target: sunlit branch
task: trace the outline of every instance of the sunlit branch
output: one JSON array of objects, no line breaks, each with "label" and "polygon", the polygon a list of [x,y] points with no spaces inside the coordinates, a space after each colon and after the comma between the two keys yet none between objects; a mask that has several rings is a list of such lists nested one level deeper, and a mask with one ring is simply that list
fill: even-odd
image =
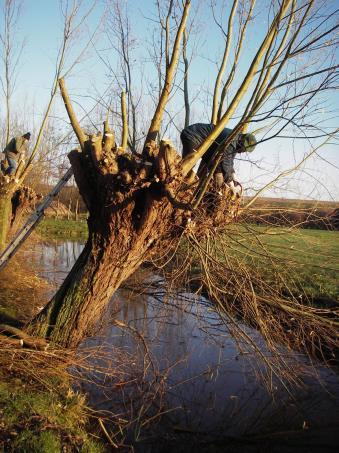
[{"label": "sunlit branch", "polygon": [[224,102],[229,89],[233,81],[239,61],[245,38],[248,25],[251,19],[256,0],[251,0],[250,7],[243,26],[242,27],[239,32],[239,36],[233,63],[232,68],[228,77],[224,85],[222,90],[219,104],[217,120],[219,121],[222,115]]},{"label": "sunlit branch", "polygon": [[279,11],[272,22],[271,26],[251,64],[251,65],[241,85],[229,106],[227,110],[211,133],[206,139],[196,152],[189,155],[183,160],[182,167],[182,171],[185,176],[188,173],[211,145],[215,139],[222,131],[242,99],[247,92],[248,88],[252,82],[255,73],[262,59],[270,45],[272,40],[275,35],[275,31],[278,26],[281,19],[291,4],[291,0],[287,0],[283,2]]},{"label": "sunlit branch", "polygon": [[128,133],[128,121],[127,117],[126,100],[126,96],[125,92],[121,92],[121,104],[122,124],[122,133],[121,148],[125,151],[127,147]]},{"label": "sunlit branch", "polygon": [[184,93],[185,115],[185,120],[184,124],[186,128],[190,123],[190,105],[188,89],[188,76],[189,64],[187,56],[187,33],[185,28],[183,35],[183,49],[184,71]]},{"label": "sunlit branch", "polygon": [[160,126],[162,121],[164,110],[168,100],[174,77],[177,66],[179,60],[180,46],[183,33],[185,29],[186,24],[191,3],[190,0],[186,0],[179,27],[177,31],[176,37],[174,43],[171,60],[167,69],[166,72],[164,84],[160,97],[159,101],[154,114],[145,142],[146,144],[150,141],[155,139],[159,131]]},{"label": "sunlit branch", "polygon": [[58,80],[60,88],[61,93],[71,124],[80,144],[80,145],[83,150],[86,137],[86,136],[82,130],[82,129],[77,119],[73,108],[66,88],[65,83],[63,78],[62,78]]},{"label": "sunlit branch", "polygon": [[211,123],[216,125],[217,121],[217,117],[219,97],[219,93],[220,87],[225,70],[229,55],[232,40],[233,30],[233,21],[236,11],[238,3],[238,0],[233,0],[233,2],[228,22],[227,32],[224,53],[221,65],[219,69],[217,77],[214,88],[213,100],[212,111]]}]

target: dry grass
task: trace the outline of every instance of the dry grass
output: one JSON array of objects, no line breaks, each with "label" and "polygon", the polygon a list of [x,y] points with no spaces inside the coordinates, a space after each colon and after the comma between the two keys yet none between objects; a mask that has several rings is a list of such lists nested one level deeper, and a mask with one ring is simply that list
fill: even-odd
[{"label": "dry grass", "polygon": [[[84,426],[92,426],[87,437],[102,439],[111,447],[118,448],[124,445],[127,434],[132,432],[136,441],[144,428],[157,421],[165,413],[162,401],[166,384],[166,371],[160,372],[148,349],[147,344],[139,332],[134,331],[130,334],[135,335],[144,349],[144,360],[140,362],[136,356],[125,351],[102,342],[100,346],[83,347],[76,351],[52,348],[46,351],[36,351],[19,347],[9,340],[0,337],[0,359],[1,365],[0,374],[2,382],[9,382],[13,391],[19,381],[18,395],[13,398],[18,401],[31,401],[31,410],[25,406],[27,412],[23,421],[21,408],[17,404],[13,414],[7,414],[7,420],[4,424],[4,435],[13,439],[28,429],[39,418],[39,426],[35,428],[40,432],[51,430],[57,431],[64,441],[68,438],[66,445],[80,446],[84,441]],[[85,396],[89,388],[91,393],[99,395],[105,402],[110,401],[112,410],[94,410],[87,406]],[[4,401],[0,381],[0,410]],[[119,328],[131,329],[120,323]],[[0,446],[4,438],[0,434]],[[100,406],[100,402],[96,400],[96,407]],[[38,407],[33,400],[39,400]],[[65,408],[60,413],[59,407]],[[8,423],[9,418],[13,423]]]},{"label": "dry grass", "polygon": [[26,260],[24,248],[19,255],[15,256],[1,272],[0,297],[0,315],[8,315],[15,317],[24,322],[28,321],[37,311],[38,307],[40,307],[47,301],[48,293],[50,286],[47,281],[40,277],[31,267],[31,263]]}]

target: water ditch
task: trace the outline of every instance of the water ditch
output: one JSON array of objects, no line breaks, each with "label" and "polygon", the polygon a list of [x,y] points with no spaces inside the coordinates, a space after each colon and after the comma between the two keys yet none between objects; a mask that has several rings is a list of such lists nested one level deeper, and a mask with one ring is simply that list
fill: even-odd
[{"label": "water ditch", "polygon": [[[143,287],[131,285],[118,291],[111,300],[109,315],[98,334],[86,340],[80,350],[90,347],[118,348],[120,356],[113,357],[109,365],[111,369],[119,366],[118,362],[122,356],[129,357],[128,368],[121,371],[125,378],[131,380],[131,385],[121,390],[114,379],[104,373],[91,372],[89,379],[79,382],[79,388],[87,393],[89,404],[97,410],[128,415],[134,420],[128,428],[125,441],[141,452],[174,451],[224,451],[227,444],[227,451],[262,451],[264,447],[276,451],[335,451],[339,438],[339,376],[334,372],[316,364],[314,374],[303,374],[301,386],[286,388],[283,382],[268,373],[267,367],[239,338],[235,339],[228,328],[205,299],[183,292],[170,296],[166,293],[162,279],[148,271],[141,271],[136,279]],[[83,247],[83,242],[64,241],[38,244],[30,254],[40,274],[57,287],[67,274]],[[243,330],[260,348],[264,356],[269,359],[270,354],[260,335],[252,329],[242,326]],[[308,361],[302,354],[293,354],[293,368],[298,367],[302,373]],[[92,357],[92,364],[97,361],[98,368],[103,369],[103,358]],[[146,393],[150,404],[139,401],[137,395]],[[133,378],[143,376],[142,390]],[[263,383],[263,375],[269,382]],[[281,348],[283,354],[289,354]]]}]

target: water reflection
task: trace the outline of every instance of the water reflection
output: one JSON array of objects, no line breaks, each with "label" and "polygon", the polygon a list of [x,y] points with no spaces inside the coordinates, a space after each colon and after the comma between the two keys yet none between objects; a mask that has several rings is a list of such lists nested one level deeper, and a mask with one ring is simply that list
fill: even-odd
[{"label": "water reflection", "polygon": [[[60,285],[72,267],[77,258],[80,254],[84,246],[85,242],[83,241],[50,241],[43,243],[35,243],[32,249],[26,252],[27,258],[34,260],[34,266],[41,276],[53,284],[53,287]],[[50,295],[54,294],[54,289],[52,289]]]},{"label": "water reflection", "polygon": [[[303,426],[321,427],[319,414],[330,411],[332,415],[328,422],[332,426],[339,422],[335,399],[328,394],[329,390],[338,394],[338,379],[335,374],[319,368],[319,373],[326,381],[327,389],[321,388],[316,380],[308,378],[303,389],[298,389],[298,395],[288,393],[284,387],[277,379],[273,379],[274,400],[259,381],[253,371],[253,354],[239,354],[239,348],[245,352],[248,348],[246,344],[237,344],[217,316],[202,299],[195,299],[189,294],[180,294],[173,300],[169,300],[167,304],[161,304],[152,296],[134,297],[130,299],[128,291],[122,290],[113,298],[112,307],[113,313],[133,330],[122,329],[117,326],[108,326],[103,335],[106,342],[125,349],[128,354],[140,349],[140,361],[145,351],[140,345],[140,339],[132,332],[141,332],[160,370],[167,373],[166,409],[180,408],[167,416],[173,426],[180,427],[181,431],[207,434],[217,436],[243,436],[265,431],[299,429]],[[262,353],[269,357],[269,352],[258,334],[243,326],[247,333],[252,335],[261,346]],[[264,372],[264,365],[256,363],[256,367]],[[106,401],[101,407],[108,409],[111,403]],[[160,281],[156,289],[161,295]],[[94,343],[98,339],[90,339],[87,344]]]},{"label": "water reflection", "polygon": [[[281,382],[272,378],[273,397],[257,378],[253,371],[264,372],[266,367],[252,355],[245,344],[236,343],[226,327],[203,298],[194,298],[191,294],[183,293],[171,298],[167,297],[160,278],[146,272],[140,280],[147,283],[142,289],[121,289],[113,297],[110,308],[113,318],[119,322],[105,324],[99,336],[88,339],[82,344],[83,348],[104,343],[118,348],[125,357],[135,356],[141,370],[145,365],[145,351],[149,355],[145,380],[149,379],[150,386],[158,385],[149,363],[154,362],[158,376],[166,376],[166,392],[161,395],[161,409],[166,412],[157,426],[144,427],[143,435],[153,439],[150,443],[138,444],[141,451],[160,451],[160,445],[169,447],[170,439],[166,437],[166,445],[158,443],[160,438],[172,434],[171,439],[180,437],[185,450],[189,449],[185,441],[193,436],[196,441],[208,443],[247,436],[253,437],[273,432],[285,432],[283,436],[276,435],[275,440],[281,443],[287,431],[295,446],[299,448],[298,439],[305,439],[316,448],[319,442],[319,451],[335,446],[339,421],[338,401],[339,393],[339,379],[335,372],[318,367],[318,380],[314,377],[304,377],[304,387],[287,392]],[[132,403],[137,398],[134,387],[119,394],[114,381],[100,373],[92,373],[91,383],[82,382],[82,389],[88,393],[90,404],[96,408],[121,413],[127,408],[131,411],[140,410],[140,402]],[[43,275],[55,284],[60,284],[84,246],[78,242],[57,242],[52,244],[44,244],[35,250],[34,258],[39,265]],[[258,333],[243,326],[245,330],[261,347],[263,354],[270,355]],[[134,442],[137,437],[135,429],[129,431],[129,441]],[[119,366],[119,357],[112,358],[111,367]],[[299,355],[299,363],[302,368],[306,358]],[[128,375],[133,376],[134,370],[123,370]],[[240,354],[240,350],[247,352]]]}]

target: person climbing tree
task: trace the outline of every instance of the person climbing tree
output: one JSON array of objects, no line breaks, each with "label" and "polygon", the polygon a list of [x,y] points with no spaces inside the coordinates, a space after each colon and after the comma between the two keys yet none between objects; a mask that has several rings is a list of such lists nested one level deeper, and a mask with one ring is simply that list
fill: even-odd
[{"label": "person climbing tree", "polygon": [[[11,176],[15,176],[16,170],[20,161],[24,161],[28,146],[31,135],[29,131],[21,136],[14,137],[10,141],[6,146],[3,152],[6,158],[1,162],[1,169],[4,174]],[[7,181],[9,183],[9,177]]]},{"label": "person climbing tree", "polygon": [[[255,148],[257,141],[254,135],[249,133],[240,134],[229,144],[225,146],[222,158],[215,171],[214,178],[215,183],[218,189],[225,183],[229,185],[232,189],[239,184],[234,179],[235,175],[234,166],[234,160],[237,153],[252,152]],[[194,153],[197,148],[202,144],[215,127],[213,124],[197,123],[184,128],[180,136],[182,142],[183,148],[182,154],[184,158],[191,153]],[[232,132],[232,129],[225,128],[214,141],[203,156],[197,173],[200,178],[205,172],[210,170],[214,162],[215,153],[218,147],[223,145],[223,143]]]}]

